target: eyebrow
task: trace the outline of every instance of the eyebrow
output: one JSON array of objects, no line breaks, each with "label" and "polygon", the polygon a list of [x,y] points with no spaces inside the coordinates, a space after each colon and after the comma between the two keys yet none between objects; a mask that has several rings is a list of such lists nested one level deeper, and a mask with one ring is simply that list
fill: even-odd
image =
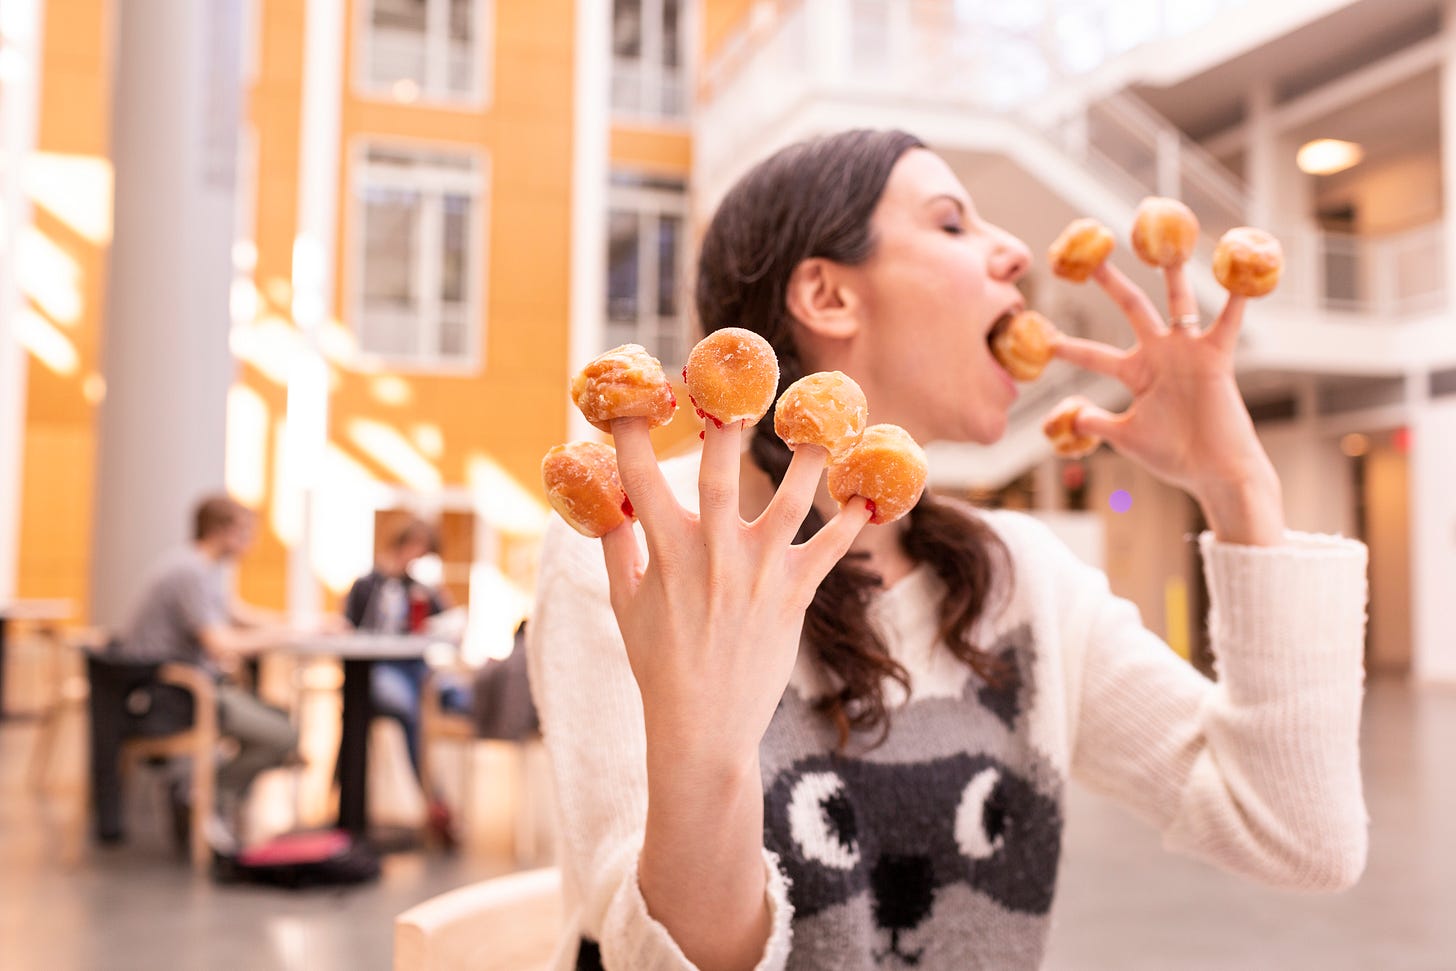
[{"label": "eyebrow", "polygon": [[942,200],[947,200],[954,204],[963,219],[966,214],[966,207],[963,201],[959,198],[949,193],[940,193],[927,200],[926,205],[928,207]]}]

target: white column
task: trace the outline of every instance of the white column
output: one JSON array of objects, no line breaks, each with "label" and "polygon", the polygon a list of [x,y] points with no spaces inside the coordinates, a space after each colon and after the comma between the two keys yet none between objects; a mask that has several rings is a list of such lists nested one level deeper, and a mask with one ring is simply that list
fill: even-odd
[{"label": "white column", "polygon": [[24,191],[22,165],[34,146],[41,48],[43,3],[39,0],[9,0],[0,6],[0,106],[0,602],[15,596],[17,582],[28,363],[19,333],[19,315],[24,303],[18,287],[16,253],[22,230],[30,224],[30,202]]},{"label": "white column", "polygon": [[[571,241],[571,272],[567,379],[604,348],[606,292],[607,196],[609,173],[610,89],[610,5],[596,0],[577,0],[576,9],[572,182]],[[576,408],[569,406],[567,434],[573,439],[591,437],[594,433]],[[695,81],[686,86],[688,92],[695,90]]]},{"label": "white column", "polygon": [[1441,146],[1442,184],[1445,215],[1444,224],[1445,245],[1444,260],[1445,268],[1444,279],[1448,281],[1447,298],[1448,306],[1456,305],[1456,300],[1452,300],[1452,288],[1456,279],[1456,220],[1450,217],[1456,210],[1456,0],[1445,0],[1442,21],[1442,56],[1439,69],[1440,97],[1439,117]]},{"label": "white column", "polygon": [[1248,192],[1248,210],[1245,217],[1250,225],[1274,228],[1277,186],[1278,182],[1277,137],[1272,118],[1273,88],[1269,81],[1261,80],[1252,85],[1245,98],[1246,161],[1244,174]]},{"label": "white column", "polygon": [[91,572],[91,616],[95,623],[112,627],[124,622],[151,561],[189,536],[189,512],[201,494],[223,489],[226,400],[235,370],[228,343],[235,172],[239,118],[241,8],[238,0],[177,3],[172,0],[129,0],[111,7],[115,26],[112,139],[114,174],[114,228],[107,275],[102,361],[108,394],[100,408]]},{"label": "white column", "polygon": [[1424,682],[1456,682],[1456,636],[1452,630],[1449,605],[1456,585],[1456,492],[1449,486],[1456,473],[1456,453],[1449,444],[1456,439],[1456,406],[1450,399],[1422,400],[1423,388],[1413,395],[1412,409],[1410,467],[1411,510],[1409,520],[1413,524],[1411,540],[1412,669],[1416,680]]},{"label": "white column", "polygon": [[286,592],[288,612],[299,619],[319,612],[323,600],[313,570],[315,535],[314,501],[322,460],[327,450],[329,369],[319,350],[319,336],[333,306],[341,126],[344,36],[347,28],[343,0],[308,0],[306,9],[300,125],[298,220],[292,255],[292,317],[304,338],[299,356],[290,364],[287,403],[287,463],[284,492],[273,501],[295,505],[300,530],[288,553]]}]

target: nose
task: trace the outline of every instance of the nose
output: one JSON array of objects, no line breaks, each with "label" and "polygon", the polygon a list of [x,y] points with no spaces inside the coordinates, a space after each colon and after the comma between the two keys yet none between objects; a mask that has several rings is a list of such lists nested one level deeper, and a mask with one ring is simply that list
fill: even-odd
[{"label": "nose", "polygon": [[1030,268],[1032,257],[1030,250],[1022,240],[1008,232],[998,229],[994,248],[989,261],[989,272],[995,279],[1013,283],[1020,279]]},{"label": "nose", "polygon": [[913,929],[929,915],[934,901],[934,876],[930,858],[923,856],[887,856],[881,858],[872,869],[871,876],[876,922],[882,929],[897,931]]}]

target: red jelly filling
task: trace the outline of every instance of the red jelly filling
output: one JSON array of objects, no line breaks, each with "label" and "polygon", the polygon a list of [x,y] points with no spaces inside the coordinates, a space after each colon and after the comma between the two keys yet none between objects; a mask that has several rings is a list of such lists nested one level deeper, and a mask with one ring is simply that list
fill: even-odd
[{"label": "red jelly filling", "polygon": [[866,508],[871,517],[869,521],[872,524],[878,524],[880,521],[878,516],[876,504],[873,500],[866,499]]},{"label": "red jelly filling", "polygon": [[634,509],[629,498],[628,499],[624,494],[620,508],[623,514],[630,519],[635,517]]}]

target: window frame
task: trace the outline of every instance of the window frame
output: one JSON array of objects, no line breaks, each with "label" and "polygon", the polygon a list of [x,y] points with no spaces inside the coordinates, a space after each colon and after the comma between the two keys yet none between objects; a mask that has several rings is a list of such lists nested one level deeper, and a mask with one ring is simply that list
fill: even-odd
[{"label": "window frame", "polygon": [[[639,178],[639,173],[617,170],[609,181],[606,203],[607,216],[603,241],[606,261],[605,288],[602,294],[603,336],[607,345],[621,343],[610,336],[614,327],[624,322],[613,321],[610,310],[610,242],[611,214],[622,211],[629,212],[638,218],[637,256],[638,261],[637,312],[632,341],[643,345],[655,356],[662,358],[665,365],[674,369],[683,365],[690,348],[687,275],[691,254],[689,244],[691,219],[690,202],[686,180],[681,180],[681,190],[658,185],[620,184],[614,180],[624,177]],[[662,320],[668,319],[657,313],[660,278],[656,230],[662,216],[676,216],[679,220],[676,258],[678,271],[676,328],[681,345],[681,360],[667,360],[660,348],[644,341],[644,324],[660,333]],[[652,216],[653,233],[642,232],[643,216]],[[650,179],[660,176],[646,175]]]},{"label": "window frame", "polygon": [[[639,0],[642,17],[639,55],[635,61],[619,59],[613,49],[617,0],[612,0],[609,18],[608,50],[609,72],[608,104],[613,118],[631,122],[670,126],[687,126],[690,122],[696,45],[694,41],[696,32],[695,5],[691,0]],[[679,111],[671,114],[662,108],[668,70],[662,62],[664,42],[662,26],[665,4],[676,1],[678,8],[678,83],[681,90]],[[619,73],[635,71],[639,82],[639,104],[631,109],[620,107],[615,103],[614,94]]]},{"label": "window frame", "polygon": [[[361,371],[456,376],[476,375],[485,371],[488,328],[490,191],[492,170],[490,153],[481,147],[391,137],[361,136],[351,141],[346,225],[349,253],[345,303],[347,310],[346,326],[354,341],[353,365]],[[401,187],[419,191],[424,184],[437,216],[442,213],[445,192],[468,191],[474,204],[467,232],[465,284],[466,352],[457,356],[442,356],[438,351],[404,356],[368,350],[362,340],[365,305],[363,289],[366,255],[364,189],[369,185]],[[427,335],[422,327],[418,345],[438,348],[441,329],[439,286],[443,264],[443,240],[440,232],[417,232],[413,279],[418,294],[435,293],[433,313],[425,318],[433,327]],[[384,150],[419,156],[445,154],[471,160],[472,170],[458,173],[424,170],[428,177],[418,181],[406,178],[371,179],[370,150]],[[438,247],[433,267],[426,258],[429,247]],[[434,222],[434,229],[443,231],[443,218]]]},{"label": "window frame", "polygon": [[[496,0],[469,0],[473,7],[475,28],[471,57],[475,67],[469,91],[457,92],[448,90],[449,39],[448,24],[448,0],[427,0],[425,36],[427,77],[419,86],[418,95],[407,104],[477,111],[491,108],[493,97]],[[356,0],[352,55],[352,86],[357,95],[371,100],[400,103],[393,90],[393,82],[375,81],[372,76],[373,11],[377,0]],[[431,85],[430,73],[443,74],[443,83],[437,86]]]}]

